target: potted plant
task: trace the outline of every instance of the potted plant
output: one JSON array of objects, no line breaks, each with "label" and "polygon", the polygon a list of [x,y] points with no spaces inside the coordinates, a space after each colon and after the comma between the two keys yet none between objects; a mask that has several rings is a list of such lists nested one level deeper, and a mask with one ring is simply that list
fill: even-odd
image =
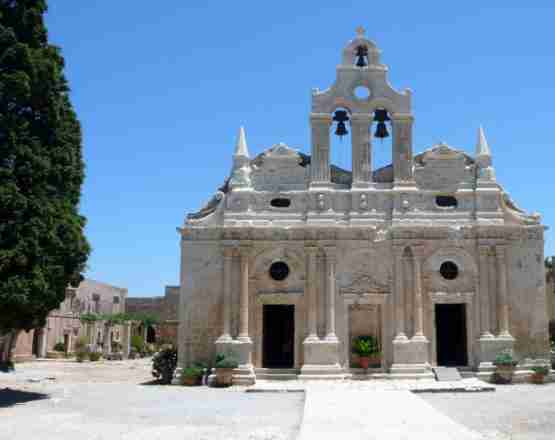
[{"label": "potted plant", "polygon": [[531,382],[535,384],[543,384],[546,376],[549,374],[550,370],[548,366],[546,365],[539,365],[532,367],[533,374],[531,376]]},{"label": "potted plant", "polygon": [[76,361],[78,362],[82,362],[87,358],[88,354],[88,347],[87,345],[88,341],[86,337],[82,336],[75,341],[75,349]]},{"label": "potted plant", "polygon": [[373,336],[359,336],[354,340],[353,345],[353,352],[359,356],[359,362],[361,367],[367,370],[371,363],[372,365],[379,364],[381,351],[380,353],[379,345],[377,339]]},{"label": "potted plant", "polygon": [[231,386],[232,382],[233,370],[238,368],[238,362],[234,356],[230,353],[226,355],[221,353],[216,356],[215,364],[216,374],[216,381],[217,385],[222,386]]},{"label": "potted plant", "polygon": [[183,385],[192,386],[201,385],[204,371],[202,367],[196,366],[190,366],[192,367],[185,368],[182,373],[182,379]]},{"label": "potted plant", "polygon": [[494,364],[496,368],[494,375],[494,382],[501,384],[508,384],[512,383],[514,371],[517,364],[513,357],[513,353],[511,349],[507,349],[497,354],[495,359]]}]

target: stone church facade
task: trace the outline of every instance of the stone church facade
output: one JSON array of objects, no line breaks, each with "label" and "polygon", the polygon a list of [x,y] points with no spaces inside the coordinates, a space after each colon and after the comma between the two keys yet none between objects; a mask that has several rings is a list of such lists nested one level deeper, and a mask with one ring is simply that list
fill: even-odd
[{"label": "stone church facade", "polygon": [[[212,361],[217,352],[234,353],[241,363],[235,378],[247,384],[267,369],[287,367],[303,378],[346,377],[358,371],[350,347],[355,336],[374,335],[382,348],[381,365],[372,371],[388,373],[395,377],[429,377],[433,365],[450,365],[480,372],[491,371],[495,354],[511,347],[521,363],[549,356],[543,249],[545,228],[537,215],[523,212],[496,181],[491,151],[480,127],[474,157],[442,143],[414,155],[412,140],[413,116],[410,90],[395,91],[387,81],[388,68],[380,62],[380,50],[358,30],[355,38],[344,48],[334,84],[327,90],[312,89],[310,157],[280,143],[251,159],[244,131],[240,129],[230,177],[201,211],[188,215],[181,232],[181,285],[179,315],[179,370],[195,361]],[[341,122],[351,131],[352,170],[344,170],[330,163],[331,136]],[[391,127],[392,164],[376,170],[372,165],[375,127],[381,123]]]}]

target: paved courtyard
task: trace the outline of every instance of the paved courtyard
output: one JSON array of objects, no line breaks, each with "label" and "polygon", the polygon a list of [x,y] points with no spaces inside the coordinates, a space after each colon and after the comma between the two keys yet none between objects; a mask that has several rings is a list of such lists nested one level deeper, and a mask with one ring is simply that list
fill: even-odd
[{"label": "paved courtyard", "polygon": [[[521,385],[498,387],[495,392],[473,393],[435,393],[413,394],[408,389],[419,389],[409,381],[390,381],[287,383],[290,389],[305,392],[244,393],[245,388],[216,389],[152,385],[149,360],[129,361],[78,364],[70,361],[40,361],[18,365],[16,374],[0,374],[0,440],[55,439],[77,438],[81,440],[128,439],[260,440],[311,439],[325,440],[334,438],[396,440],[402,439],[451,440],[537,440],[552,439],[555,431],[555,384],[541,386]],[[274,384],[259,383],[260,387],[269,390]]]}]

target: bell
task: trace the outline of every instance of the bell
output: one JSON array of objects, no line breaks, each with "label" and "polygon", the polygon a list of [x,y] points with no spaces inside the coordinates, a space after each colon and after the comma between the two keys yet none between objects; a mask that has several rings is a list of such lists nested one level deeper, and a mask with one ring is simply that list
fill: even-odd
[{"label": "bell", "polygon": [[386,125],[384,122],[379,122],[377,125],[374,135],[377,138],[383,138],[381,139],[388,137],[389,135]]},{"label": "bell", "polygon": [[347,130],[344,122],[338,122],[337,127],[335,133],[337,136],[341,137],[347,134],[348,134],[348,132]]},{"label": "bell", "polygon": [[355,55],[357,59],[355,65],[358,67],[362,67],[360,68],[367,66],[367,63],[366,58],[368,54],[368,49],[364,46],[358,46],[356,50],[356,54]]},{"label": "bell", "polygon": [[337,125],[335,133],[336,135],[341,137],[347,134],[348,134],[345,123],[349,120],[349,118],[346,111],[342,110],[337,110],[333,116],[333,120],[337,122]]},{"label": "bell", "polygon": [[385,122],[390,120],[386,109],[375,109],[374,119],[377,123],[376,130],[374,136],[377,138],[385,138],[389,136],[389,134]]}]

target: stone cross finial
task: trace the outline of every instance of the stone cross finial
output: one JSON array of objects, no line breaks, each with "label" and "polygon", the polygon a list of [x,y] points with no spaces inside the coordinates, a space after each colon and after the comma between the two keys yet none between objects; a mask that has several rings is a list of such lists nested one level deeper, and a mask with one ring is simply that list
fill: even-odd
[{"label": "stone cross finial", "polygon": [[363,38],[365,33],[365,28],[361,26],[358,26],[356,29],[357,37],[359,38]]}]

